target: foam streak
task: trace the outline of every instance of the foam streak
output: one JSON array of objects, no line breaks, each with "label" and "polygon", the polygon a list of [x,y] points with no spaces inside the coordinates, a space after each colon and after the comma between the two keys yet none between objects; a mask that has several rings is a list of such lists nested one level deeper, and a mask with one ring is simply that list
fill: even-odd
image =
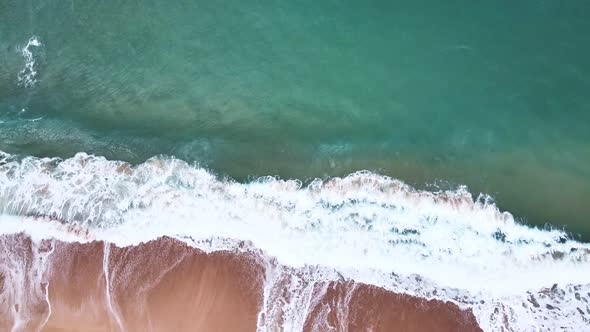
[{"label": "foam streak", "polygon": [[109,312],[116,323],[120,331],[125,331],[123,325],[122,321],[118,313],[115,309],[111,297],[111,292],[109,270],[109,260],[110,248],[111,244],[107,242],[104,243],[103,260],[103,271],[105,279],[106,302]]},{"label": "foam streak", "polygon": [[36,63],[31,47],[38,47],[43,46],[37,37],[33,36],[28,40],[26,45],[21,49],[21,53],[25,62],[25,67],[19,72],[18,77],[18,83],[23,86],[27,88],[33,87],[37,82],[36,77],[37,76]]}]

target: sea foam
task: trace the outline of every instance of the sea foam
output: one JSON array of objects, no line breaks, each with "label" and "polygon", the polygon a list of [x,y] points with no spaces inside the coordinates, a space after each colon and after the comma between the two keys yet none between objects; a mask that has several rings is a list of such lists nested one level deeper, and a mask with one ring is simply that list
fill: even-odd
[{"label": "sea foam", "polygon": [[37,81],[37,71],[35,58],[33,53],[32,48],[33,47],[37,48],[43,46],[37,36],[32,36],[27,42],[20,50],[25,64],[24,68],[18,73],[18,84],[27,88],[33,87]]},{"label": "sea foam", "polygon": [[[430,192],[417,190],[396,179],[365,171],[323,181],[318,179],[304,186],[301,181],[264,177],[246,184],[218,178],[208,171],[173,158],[155,157],[137,166],[80,153],[69,159],[27,157],[23,159],[0,153],[0,234],[25,233],[38,240],[51,238],[82,242],[101,240],[121,246],[134,245],[164,236],[173,237],[208,252],[222,250],[256,251],[268,259],[266,291],[271,296],[274,283],[286,277],[272,272],[292,268],[305,271],[305,279],[319,282],[345,278],[416,296],[453,302],[464,308],[472,308],[483,330],[494,330],[504,327],[513,330],[550,330],[556,326],[578,331],[588,323],[583,310],[590,310],[579,298],[590,292],[590,246],[570,239],[560,230],[543,230],[517,223],[510,213],[500,211],[486,195],[473,196],[463,187],[453,191]],[[308,288],[296,291],[300,304],[304,306],[314,285],[293,282]],[[293,326],[301,326],[294,317]]]}]

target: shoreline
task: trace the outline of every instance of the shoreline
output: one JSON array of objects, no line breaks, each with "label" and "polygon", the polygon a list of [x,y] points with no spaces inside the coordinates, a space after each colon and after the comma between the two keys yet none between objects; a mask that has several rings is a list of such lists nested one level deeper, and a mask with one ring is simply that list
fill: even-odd
[{"label": "shoreline", "polygon": [[[2,293],[0,327],[9,330],[20,319],[20,326],[16,331],[38,330],[45,331],[73,331],[82,329],[93,331],[132,331],[197,330],[220,331],[250,331],[261,330],[289,330],[320,331],[330,329],[356,331],[368,330],[383,331],[402,328],[407,331],[481,331],[471,310],[462,310],[453,303],[426,299],[390,292],[380,288],[348,280],[314,283],[310,289],[303,271],[295,269],[281,275],[270,289],[265,282],[271,273],[260,258],[252,254],[225,252],[206,253],[177,240],[165,237],[138,245],[120,248],[103,242],[73,243],[46,240],[36,243],[24,234],[2,235],[2,249],[12,251],[12,256],[3,259],[21,264],[27,271],[10,275],[10,271],[3,271],[2,286],[4,292],[21,288],[26,293],[12,294]],[[307,311],[301,315],[300,303],[307,303]]]}]

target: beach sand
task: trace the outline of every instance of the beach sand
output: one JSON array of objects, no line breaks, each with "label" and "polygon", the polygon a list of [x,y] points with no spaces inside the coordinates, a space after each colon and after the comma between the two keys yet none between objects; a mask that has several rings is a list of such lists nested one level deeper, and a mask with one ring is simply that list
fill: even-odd
[{"label": "beach sand", "polygon": [[[120,248],[103,242],[73,243],[44,240],[36,243],[24,234],[2,236],[3,263],[0,326],[0,330],[61,332],[75,331],[256,331],[258,320],[272,331],[288,330],[295,327],[286,315],[283,304],[296,295],[290,284],[275,284],[271,299],[278,303],[266,303],[266,314],[258,317],[264,303],[265,261],[255,253],[221,252],[206,253],[172,238],[163,238],[134,246]],[[471,311],[462,310],[452,303],[418,298],[347,280],[329,282],[317,282],[313,287],[313,295],[307,308],[296,308],[302,318],[303,331],[480,331]]]}]

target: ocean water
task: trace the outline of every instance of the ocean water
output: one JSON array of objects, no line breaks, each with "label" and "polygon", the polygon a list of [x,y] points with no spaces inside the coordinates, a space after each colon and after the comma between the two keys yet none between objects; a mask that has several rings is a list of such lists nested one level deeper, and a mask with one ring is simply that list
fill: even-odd
[{"label": "ocean water", "polygon": [[389,1],[371,1],[363,4],[343,1],[307,1],[289,4],[271,1],[161,2],[105,1],[89,2],[63,1],[1,1],[0,13],[0,150],[24,155],[69,157],[80,151],[138,163],[158,154],[174,156],[239,180],[268,175],[304,179],[344,175],[364,169],[395,177],[419,187],[431,184],[446,186],[467,185],[472,192],[486,192],[499,202],[499,206],[535,225],[551,224],[585,236],[589,235],[590,153],[590,53],[585,32],[590,30],[590,5],[585,1],[522,1],[517,4],[466,2],[396,4]]},{"label": "ocean water", "polygon": [[[325,281],[343,278],[410,295],[456,303],[461,309],[471,309],[483,330],[509,329],[526,331],[532,325],[543,331],[564,326],[574,331],[588,325],[590,312],[585,295],[590,283],[590,88],[590,2],[579,0],[400,2],[388,1],[149,1],[0,0],[0,235],[23,232],[40,243],[50,238],[68,242],[103,241],[125,247],[167,236],[207,252],[243,248],[235,241],[246,241],[270,261],[275,258],[280,266],[305,270],[306,280]],[[288,330],[302,330],[305,318],[298,317]],[[48,290],[37,289],[50,308]],[[425,278],[424,282],[412,282],[414,274]],[[15,289],[25,279],[13,277]]]}]

